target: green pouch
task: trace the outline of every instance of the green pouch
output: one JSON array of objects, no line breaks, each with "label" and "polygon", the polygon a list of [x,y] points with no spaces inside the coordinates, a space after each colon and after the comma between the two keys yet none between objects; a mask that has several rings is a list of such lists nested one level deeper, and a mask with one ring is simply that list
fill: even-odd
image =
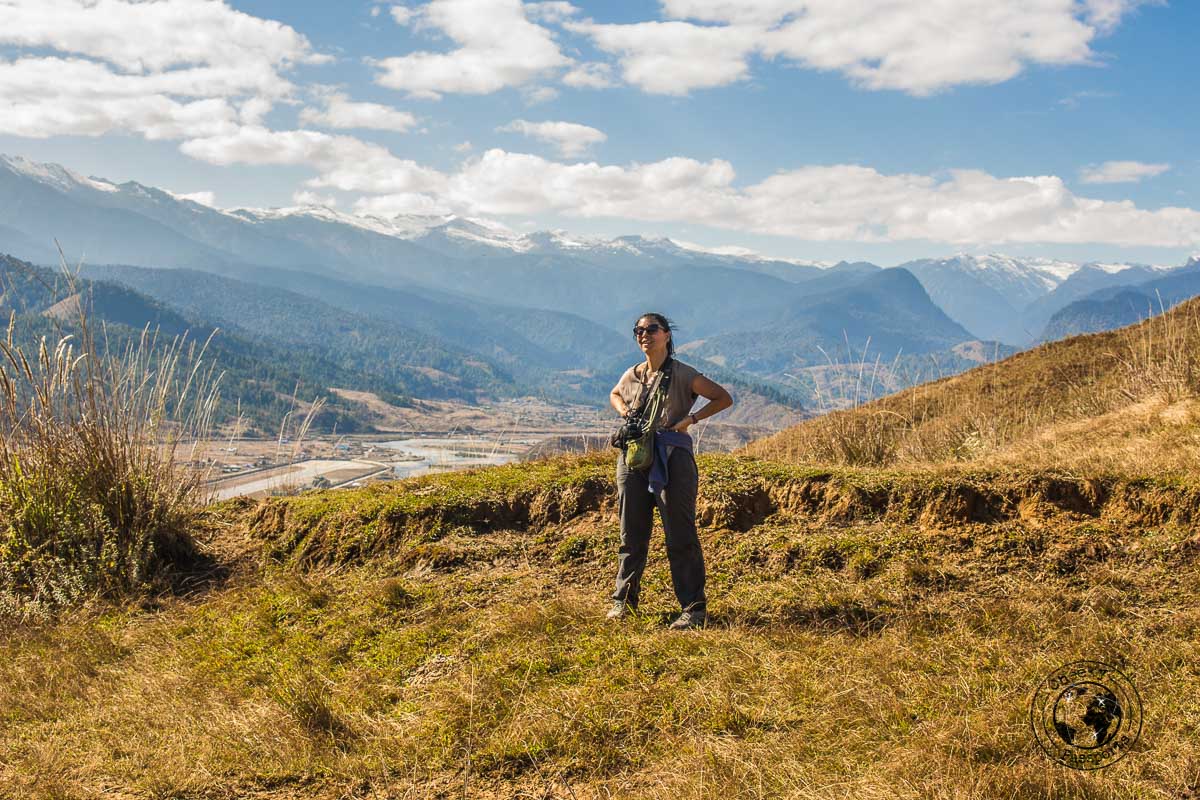
[{"label": "green pouch", "polygon": [[664,374],[659,377],[650,400],[646,431],[640,438],[629,443],[625,451],[625,461],[627,468],[635,470],[648,470],[653,463],[655,439],[659,419],[667,398],[672,370],[669,364],[664,369]]},{"label": "green pouch", "polygon": [[629,443],[625,452],[625,463],[629,469],[642,471],[649,469],[653,461],[653,446],[654,432],[651,431],[640,439]]}]

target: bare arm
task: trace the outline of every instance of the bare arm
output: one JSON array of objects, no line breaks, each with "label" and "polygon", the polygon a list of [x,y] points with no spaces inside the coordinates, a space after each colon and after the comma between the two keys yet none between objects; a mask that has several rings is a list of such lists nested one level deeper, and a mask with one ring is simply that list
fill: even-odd
[{"label": "bare arm", "polygon": [[693,418],[696,422],[712,416],[732,406],[733,402],[732,396],[720,385],[702,375],[695,375],[690,388],[692,392],[709,400],[707,404],[697,411],[686,417],[675,426],[673,430],[684,432],[692,424]]},{"label": "bare arm", "polygon": [[610,404],[620,417],[624,417],[628,412],[628,408],[618,390],[620,385],[614,387],[610,395]]}]

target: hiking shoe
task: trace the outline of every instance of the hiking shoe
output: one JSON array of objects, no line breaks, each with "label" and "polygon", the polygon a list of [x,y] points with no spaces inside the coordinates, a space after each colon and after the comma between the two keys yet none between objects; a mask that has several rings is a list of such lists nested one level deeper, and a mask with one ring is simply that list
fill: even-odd
[{"label": "hiking shoe", "polygon": [[621,620],[636,613],[637,607],[624,602],[619,601],[614,603],[611,609],[607,612],[606,617],[609,620]]},{"label": "hiking shoe", "polygon": [[683,611],[678,618],[669,625],[669,629],[674,630],[684,630],[704,628],[706,623],[706,613],[702,611]]}]

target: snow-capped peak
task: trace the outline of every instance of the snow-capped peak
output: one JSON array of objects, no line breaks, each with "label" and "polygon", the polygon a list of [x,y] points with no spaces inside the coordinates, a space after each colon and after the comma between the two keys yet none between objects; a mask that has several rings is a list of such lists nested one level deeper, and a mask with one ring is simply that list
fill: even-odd
[{"label": "snow-capped peak", "polygon": [[688,251],[727,257],[740,260],[757,261],[773,261],[787,263],[802,266],[810,266],[824,269],[834,266],[835,262],[767,256],[753,249],[740,246],[706,246],[678,239],[665,240],[679,248]]},{"label": "snow-capped peak", "polygon": [[1110,274],[1114,274],[1119,273],[1131,268],[1136,267],[1157,271],[1165,271],[1172,268],[1156,265],[1126,263],[1120,262],[1088,262],[1085,266],[1103,271]]},{"label": "snow-capped peak", "polygon": [[34,162],[19,156],[11,156],[0,154],[0,163],[16,173],[61,191],[68,191],[80,187],[111,193],[120,191],[117,186],[107,181],[82,176],[58,164]]},{"label": "snow-capped peak", "polygon": [[454,219],[454,214],[399,214],[389,217],[383,217],[360,214],[361,219],[370,219],[387,225],[392,235],[408,239],[420,236],[435,228],[446,224]]},{"label": "snow-capped peak", "polygon": [[1019,258],[996,253],[977,255],[960,252],[949,258],[938,260],[944,264],[955,264],[966,269],[998,275],[1006,275],[1019,279],[1032,279],[1041,283],[1047,291],[1052,290],[1077,271],[1082,266],[1078,263],[1045,258]]},{"label": "snow-capped peak", "polygon": [[574,235],[564,230],[557,229],[553,230],[538,231],[527,234],[524,237],[536,246],[543,247],[548,247],[566,250],[586,249],[595,245],[600,240],[590,237]]},{"label": "snow-capped peak", "polygon": [[726,246],[710,247],[679,239],[668,239],[668,241],[682,249],[694,252],[748,259],[759,260],[763,258],[760,253],[752,249],[739,246]]},{"label": "snow-capped peak", "polygon": [[417,224],[414,219],[400,216],[393,220],[374,216],[344,213],[323,205],[298,205],[298,206],[267,208],[238,208],[230,209],[225,212],[250,222],[260,222],[289,219],[309,219],[330,223],[347,225],[385,235],[400,238],[411,238],[444,221],[444,217],[425,217],[422,224]]},{"label": "snow-capped peak", "polygon": [[416,232],[412,238],[419,238],[426,235],[436,235],[461,242],[515,252],[528,252],[536,248],[536,243],[527,237],[517,233],[501,223],[492,220],[454,215],[448,215],[440,219],[439,223]]}]

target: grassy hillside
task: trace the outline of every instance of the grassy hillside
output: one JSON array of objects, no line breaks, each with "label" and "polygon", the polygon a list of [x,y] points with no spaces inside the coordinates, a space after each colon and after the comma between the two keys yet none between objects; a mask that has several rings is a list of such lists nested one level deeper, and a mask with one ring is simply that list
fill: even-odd
[{"label": "grassy hillside", "polygon": [[1200,411],[1200,301],[1193,300],[1157,317],[1123,329],[1047,344],[956,376],[912,388],[853,409],[818,417],[746,447],[747,454],[797,463],[928,466],[932,464],[1015,465],[1141,473],[1188,472],[1194,469]]},{"label": "grassy hillside", "polygon": [[[1195,789],[1200,758],[1195,589],[1200,486],[1153,480],[1062,478],[1034,472],[906,474],[864,470],[811,470],[725,456],[701,458],[701,533],[708,565],[712,623],[706,631],[673,635],[663,629],[674,603],[661,549],[653,551],[640,618],[623,625],[604,621],[617,537],[610,459],[575,459],[419,479],[395,485],[215,508],[206,546],[228,573],[196,575],[189,594],[129,607],[98,607],[52,623],[8,629],[0,644],[0,794],[33,798],[94,796],[260,798],[419,797],[729,797],[1080,798],[1183,797]],[[1141,692],[1148,726],[1130,756],[1102,773],[1073,772],[1048,762],[1029,733],[1028,700],[1039,681],[1067,660],[1099,657],[1122,664]]]}]

